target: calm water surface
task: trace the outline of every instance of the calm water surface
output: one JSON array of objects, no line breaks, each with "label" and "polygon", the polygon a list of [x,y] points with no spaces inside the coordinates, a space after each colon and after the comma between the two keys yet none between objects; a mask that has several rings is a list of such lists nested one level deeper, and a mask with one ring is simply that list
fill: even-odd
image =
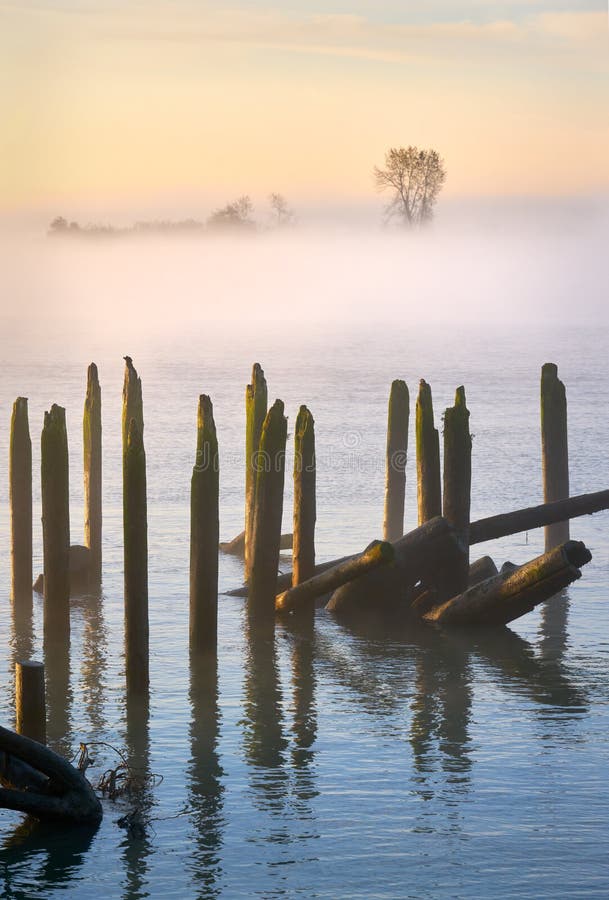
[{"label": "calm water surface", "polygon": [[[0,812],[0,880],[5,898],[284,897],[606,897],[609,891],[609,578],[608,513],[576,521],[571,532],[594,552],[580,582],[509,629],[472,635],[397,628],[386,623],[346,628],[319,611],[313,634],[278,624],[274,644],[246,631],[242,600],[220,596],[218,661],[189,663],[187,650],[189,481],[194,458],[196,401],[202,391],[213,397],[221,454],[221,535],[227,540],[242,528],[243,464],[243,394],[254,358],[266,369],[270,398],[282,397],[292,426],[300,403],[307,402],[316,418],[318,449],[318,559],[361,549],[381,531],[386,400],[392,378],[406,378],[413,402],[420,376],[432,383],[437,419],[464,382],[474,436],[473,518],[540,502],[541,492],[538,407],[540,365],[555,360],[568,389],[572,493],[609,487],[609,336],[606,330],[532,332],[515,328],[497,331],[357,333],[296,341],[267,334],[258,340],[197,332],[169,342],[133,339],[129,345],[87,335],[67,355],[60,331],[29,337],[23,332],[6,337],[0,384],[0,459],[6,460],[10,410],[16,395],[28,395],[34,450],[36,572],[41,568],[39,437],[44,410],[54,401],[67,407],[71,460],[72,542],[82,542],[81,417],[87,362],[98,362],[104,402],[104,578],[102,598],[73,599],[71,655],[47,660],[50,743],[71,756],[85,740],[95,758],[92,779],[118,762],[113,746],[127,754],[132,765],[159,776],[145,788],[146,826],[133,834],[116,822],[135,805],[127,798],[104,802],[104,822],[93,835],[28,826],[16,812]],[[120,437],[122,354],[130,352],[143,379],[149,492],[151,691],[149,710],[126,704],[124,691]],[[12,725],[14,658],[41,655],[42,601],[35,597],[32,626],[15,630],[9,596],[7,476],[0,479],[0,699],[3,724]],[[497,561],[524,562],[544,549],[538,530],[485,546]],[[221,558],[220,585],[224,592],[243,580],[240,561]],[[407,526],[416,524],[413,453],[408,468]],[[284,528],[289,529],[292,497],[288,486]]]}]

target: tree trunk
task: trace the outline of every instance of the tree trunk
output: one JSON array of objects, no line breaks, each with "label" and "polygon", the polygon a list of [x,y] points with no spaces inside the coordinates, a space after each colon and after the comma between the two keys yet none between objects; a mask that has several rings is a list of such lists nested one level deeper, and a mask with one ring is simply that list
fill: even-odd
[{"label": "tree trunk", "polygon": [[393,380],[391,388],[388,413],[386,460],[385,502],[383,535],[385,540],[394,542],[404,535],[404,515],[407,453],[408,449],[409,401],[409,393],[406,383],[402,380]]},{"label": "tree trunk", "polygon": [[431,387],[421,379],[416,406],[416,448],[417,472],[418,523],[421,525],[433,518],[442,515],[440,462],[439,445],[439,435],[434,423]]},{"label": "tree trunk", "polygon": [[306,406],[301,406],[296,421],[295,440],[294,475],[293,560],[292,587],[312,578],[315,569],[316,482],[315,442],[314,420]]},{"label": "tree trunk", "polygon": [[69,564],[70,531],[69,516],[69,479],[67,434],[64,409],[54,404],[49,412],[45,413],[41,442],[41,477],[44,572],[44,637],[69,641],[70,621],[69,605],[70,587]]},{"label": "tree trunk", "polygon": [[[569,475],[567,421],[567,405],[565,387],[558,377],[558,369],[554,363],[547,363],[542,366],[541,383],[541,421],[542,467],[544,499],[546,503],[569,498]],[[546,552],[569,539],[569,522],[568,520],[547,525],[545,529],[545,546]]]},{"label": "tree trunk", "polygon": [[436,607],[424,616],[426,621],[441,625],[504,625],[526,614],[539,604],[547,600],[581,576],[580,567],[590,561],[591,554],[582,542],[569,541],[564,544],[511,571],[490,578]]},{"label": "tree trunk", "polygon": [[287,432],[287,420],[284,415],[284,406],[282,400],[276,400],[265,418],[261,434],[259,449],[260,465],[257,475],[255,497],[254,526],[252,543],[250,583],[248,597],[248,612],[253,618],[273,620],[274,614],[282,521],[285,468],[285,452]]},{"label": "tree trunk", "polygon": [[85,518],[85,543],[90,551],[90,581],[93,586],[100,587],[102,576],[102,431],[101,408],[101,391],[99,383],[97,365],[90,363],[87,375],[87,388],[83,418],[84,484]]},{"label": "tree trunk", "polygon": [[578,496],[490,517],[471,523],[469,541],[470,545],[476,544],[517,533],[530,530],[561,521],[609,509],[609,489],[597,492]]},{"label": "tree trunk", "polygon": [[12,592],[13,602],[25,608],[32,608],[32,455],[28,416],[28,400],[20,397],[14,403],[11,421],[9,463],[9,481],[11,532]]},{"label": "tree trunk", "polygon": [[306,604],[312,604],[317,597],[328,593],[355,579],[359,578],[374,569],[392,562],[394,558],[394,552],[393,545],[387,542],[377,542],[361,554],[341,564],[307,580],[277,596],[275,602],[276,611],[288,612],[299,608]]},{"label": "tree trunk", "polygon": [[217,644],[218,553],[219,533],[219,470],[218,447],[212,402],[207,395],[200,395],[197,419],[197,452],[191,482],[190,592],[190,651],[216,650]]},{"label": "tree trunk", "polygon": [[259,364],[255,363],[252,370],[252,383],[247,385],[245,398],[246,414],[246,449],[245,484],[245,529],[244,538],[245,576],[246,582],[250,578],[252,562],[252,545],[255,522],[255,504],[259,469],[261,461],[258,456],[263,425],[267,414],[268,395],[266,382],[262,368]]},{"label": "tree trunk", "polygon": [[444,469],[443,514],[445,519],[453,525],[463,547],[463,553],[456,562],[452,575],[451,596],[459,593],[467,587],[469,576],[469,535],[471,484],[471,437],[469,429],[469,412],[466,406],[464,387],[457,388],[454,406],[445,410],[444,425]]}]

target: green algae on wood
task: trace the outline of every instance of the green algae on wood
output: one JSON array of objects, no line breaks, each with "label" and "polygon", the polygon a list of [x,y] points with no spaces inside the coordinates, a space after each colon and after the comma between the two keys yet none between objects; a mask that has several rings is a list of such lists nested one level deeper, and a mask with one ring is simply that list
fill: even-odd
[{"label": "green algae on wood", "polygon": [[416,446],[417,480],[418,524],[421,525],[442,513],[440,460],[438,431],[434,425],[434,420],[431,388],[425,381],[421,379],[416,404]]},{"label": "green algae on wood", "polygon": [[87,387],[83,417],[84,496],[85,518],[84,530],[85,542],[90,551],[90,579],[92,585],[100,586],[102,574],[102,440],[101,395],[97,366],[92,362],[87,369]]},{"label": "green algae on wood", "polygon": [[259,363],[254,363],[252,371],[252,382],[247,385],[245,396],[246,420],[245,477],[245,516],[244,539],[245,577],[248,581],[251,571],[252,543],[254,527],[255,501],[257,486],[258,458],[262,429],[267,413],[268,397],[267,385],[263,371]]},{"label": "green algae on wood", "polygon": [[69,514],[69,477],[68,444],[65,415],[65,409],[54,404],[49,412],[45,412],[41,441],[41,484],[44,574],[44,636],[69,640],[69,603],[70,587],[69,564],[70,531]]},{"label": "green algae on wood", "polygon": [[[542,366],[541,381],[541,423],[542,469],[544,499],[545,503],[561,500],[569,497],[569,476],[566,391],[563,383],[558,377],[558,367],[552,363],[547,363]],[[547,551],[569,539],[569,521],[564,521],[545,526],[545,547]]]},{"label": "green algae on wood", "polygon": [[272,619],[274,615],[281,532],[285,470],[285,452],[287,433],[287,420],[284,414],[284,403],[277,399],[265,417],[260,439],[256,483],[254,519],[248,599],[248,611],[251,618]]},{"label": "green algae on wood", "polygon": [[297,417],[295,431],[294,486],[294,496],[292,585],[296,585],[308,579],[314,574],[315,566],[316,482],[315,436],[313,416],[304,404],[300,409]]},{"label": "green algae on wood", "polygon": [[147,524],[146,460],[142,434],[138,421],[133,417],[130,422],[123,464],[124,581],[126,679],[128,692],[147,693],[149,677],[148,571]]},{"label": "green algae on wood", "polygon": [[9,494],[11,529],[11,552],[12,586],[11,593],[13,601],[20,606],[31,608],[32,602],[32,453],[28,414],[28,400],[19,396],[14,403],[11,420],[9,456]]},{"label": "green algae on wood", "polygon": [[385,497],[383,535],[386,541],[397,541],[404,533],[404,515],[407,453],[408,449],[408,433],[410,406],[408,387],[403,380],[393,380],[391,387],[389,402],[387,435]]},{"label": "green algae on wood", "polygon": [[469,534],[471,491],[471,457],[472,441],[469,428],[469,420],[470,414],[467,408],[464,387],[457,388],[454,407],[446,408],[444,418],[444,468],[443,491],[443,514],[445,519],[454,526],[457,534],[463,545],[463,558],[453,571],[454,581],[454,595],[467,588],[469,577]]},{"label": "green algae on wood", "polygon": [[211,399],[206,395],[200,395],[197,416],[197,443],[196,460],[191,479],[190,585],[190,651],[215,650],[217,645],[218,552],[219,532],[219,476],[218,445]]}]

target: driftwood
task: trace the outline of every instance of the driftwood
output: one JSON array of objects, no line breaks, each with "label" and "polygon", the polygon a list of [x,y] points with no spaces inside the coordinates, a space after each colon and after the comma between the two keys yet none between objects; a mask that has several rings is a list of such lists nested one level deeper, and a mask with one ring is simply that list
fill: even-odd
[{"label": "driftwood", "polygon": [[394,545],[384,542],[376,542],[362,553],[280,594],[275,598],[275,609],[282,612],[286,612],[308,603],[314,603],[315,599],[336,589],[347,583],[364,575],[370,571],[393,561],[394,557]]},{"label": "driftwood", "polygon": [[531,530],[569,519],[609,509],[609,489],[598,492],[580,495],[566,499],[540,505],[482,519],[470,524],[469,544],[471,545],[488,541],[520,532]]},{"label": "driftwood", "polygon": [[83,774],[60,756],[37,742],[0,726],[0,780],[4,786],[0,790],[0,807],[19,811],[43,820],[61,821],[67,824],[97,824],[101,821],[103,813],[101,805],[93,789]]},{"label": "driftwood", "polygon": [[491,557],[487,555],[471,563],[469,570],[468,586],[471,587],[485,580],[498,574],[497,566]]},{"label": "driftwood", "polygon": [[334,612],[359,611],[371,606],[376,609],[408,605],[427,588],[433,586],[438,592],[437,596],[444,598],[450,596],[451,574],[457,561],[462,557],[463,548],[452,526],[443,517],[435,517],[412,531],[392,544],[394,551],[394,564],[383,569],[369,574],[342,587],[333,595],[326,609]]},{"label": "driftwood", "polygon": [[484,581],[427,612],[424,617],[426,621],[442,625],[503,625],[520,617],[581,577],[580,567],[592,560],[591,553],[582,542],[569,541],[511,571],[507,571]]}]

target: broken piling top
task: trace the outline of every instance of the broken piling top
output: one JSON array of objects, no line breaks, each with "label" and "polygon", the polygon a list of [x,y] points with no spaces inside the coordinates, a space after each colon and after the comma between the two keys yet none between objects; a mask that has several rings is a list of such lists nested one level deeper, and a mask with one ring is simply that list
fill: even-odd
[{"label": "broken piling top", "polygon": [[313,416],[306,406],[301,405],[296,419],[295,434],[293,539],[292,551],[293,563],[292,585],[296,585],[309,578],[314,574],[315,562],[316,483],[315,437]]},{"label": "broken piling top", "polygon": [[28,414],[28,398],[18,397],[14,403],[11,417],[9,455],[9,497],[11,524],[12,599],[18,602],[25,601],[30,603],[32,596],[32,452]]},{"label": "broken piling top", "polygon": [[142,388],[141,381],[133,365],[131,357],[125,356],[125,368],[123,390],[122,428],[123,444],[123,453],[126,449],[131,419],[135,420],[142,435],[144,430]]},{"label": "broken piling top", "polygon": [[44,424],[41,437],[41,485],[44,571],[44,635],[59,635],[65,638],[69,633],[69,557],[70,535],[69,510],[69,473],[68,450],[65,409],[55,404],[44,415]]},{"label": "broken piling top", "polygon": [[266,380],[262,369],[259,363],[254,363],[252,370],[252,382],[247,385],[245,394],[246,424],[245,453],[246,458],[245,485],[245,502],[244,545],[245,575],[247,580],[251,567],[251,546],[254,524],[253,520],[256,488],[256,465],[262,429],[268,406],[268,393]]},{"label": "broken piling top", "polygon": [[99,383],[97,365],[90,363],[87,373],[87,385],[83,416],[83,459],[84,467],[85,543],[91,551],[91,580],[98,585],[101,581],[102,551],[102,434],[101,411],[101,389]]},{"label": "broken piling top", "polygon": [[431,387],[421,378],[416,405],[416,439],[418,520],[420,526],[430,519],[442,514],[440,461],[439,446],[439,434],[434,424],[433,408]]},{"label": "broken piling top", "polygon": [[403,380],[393,380],[391,387],[389,400],[386,454],[386,469],[384,523],[383,528],[385,541],[395,541],[404,534],[404,511],[406,478],[405,474],[408,446],[408,432],[410,409],[409,389]]},{"label": "broken piling top", "polygon": [[[542,366],[541,377],[541,422],[542,468],[544,499],[546,503],[567,498],[569,494],[569,477],[566,391],[563,383],[558,377],[558,366],[553,363],[547,363]],[[569,539],[569,525],[567,521],[545,527],[545,548],[549,550]]]},{"label": "broken piling top", "polygon": [[215,650],[217,645],[218,548],[219,538],[219,480],[218,445],[211,398],[202,394],[199,399],[197,418],[197,453],[191,481],[190,583],[190,616],[189,627],[191,651]]}]

